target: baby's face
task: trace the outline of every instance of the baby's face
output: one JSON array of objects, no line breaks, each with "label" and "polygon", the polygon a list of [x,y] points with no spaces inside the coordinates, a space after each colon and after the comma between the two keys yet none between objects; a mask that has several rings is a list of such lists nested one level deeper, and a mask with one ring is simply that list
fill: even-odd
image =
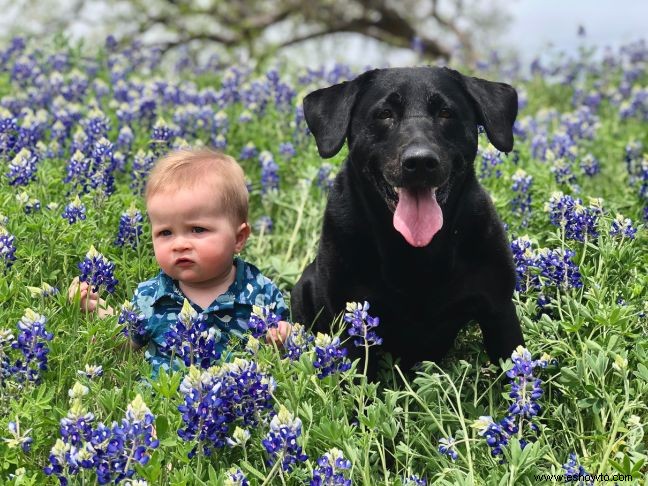
[{"label": "baby's face", "polygon": [[220,209],[215,201],[213,188],[204,184],[193,188],[165,190],[154,194],[147,199],[147,209],[151,224],[153,245],[157,261],[162,270],[175,280],[204,287],[217,286],[224,276],[231,272],[233,255],[241,251],[247,238],[246,223],[236,224]]}]

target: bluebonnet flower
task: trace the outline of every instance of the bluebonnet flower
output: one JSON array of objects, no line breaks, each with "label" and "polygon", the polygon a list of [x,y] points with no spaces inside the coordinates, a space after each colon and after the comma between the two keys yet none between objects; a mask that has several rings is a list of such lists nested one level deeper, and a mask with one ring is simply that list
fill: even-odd
[{"label": "bluebonnet flower", "polygon": [[31,445],[33,440],[29,435],[32,429],[29,429],[21,433],[19,420],[16,417],[16,421],[8,421],[8,429],[13,438],[3,438],[8,448],[15,448],[20,447],[24,453],[29,453],[31,449]]},{"label": "bluebonnet flower", "polygon": [[271,218],[267,215],[263,215],[256,220],[253,224],[254,230],[260,233],[267,234],[272,233],[273,229],[273,222]]},{"label": "bluebonnet flower", "polygon": [[166,123],[163,119],[159,118],[156,122],[153,128],[151,136],[151,142],[155,145],[155,150],[159,152],[163,150],[170,145],[171,139],[175,136],[177,132],[176,128]]},{"label": "bluebonnet flower", "polygon": [[53,334],[46,331],[45,325],[47,320],[45,316],[38,314],[30,309],[26,309],[25,313],[20,320],[17,325],[19,332],[17,339],[12,345],[13,349],[18,349],[23,355],[22,359],[18,359],[15,364],[14,368],[20,380],[25,378],[37,384],[40,380],[40,372],[48,369],[47,365],[49,349],[46,342],[52,340]]},{"label": "bluebonnet flower", "polygon": [[630,239],[634,239],[637,232],[637,228],[633,227],[632,222],[629,218],[625,218],[621,215],[617,214],[611,225],[611,228],[609,234],[613,236],[620,236],[625,237]]},{"label": "bluebonnet flower", "polygon": [[22,206],[26,214],[36,213],[41,210],[41,205],[39,200],[30,196],[24,191],[16,195],[16,199]]},{"label": "bluebonnet flower", "polygon": [[450,436],[450,437],[439,439],[439,445],[438,449],[440,453],[449,456],[454,462],[458,457],[458,453],[455,448],[456,443],[456,439]]},{"label": "bluebonnet flower", "polygon": [[511,201],[511,207],[514,212],[522,217],[522,225],[525,226],[528,224],[528,218],[531,212],[531,197],[529,190],[532,184],[533,180],[532,176],[528,175],[523,169],[518,169],[512,177],[512,189],[516,194]]},{"label": "bluebonnet flower", "polygon": [[117,246],[121,247],[128,245],[135,248],[140,240],[143,228],[143,216],[133,203],[126,212],[122,213],[120,218],[117,236],[114,243]]},{"label": "bluebonnet flower", "polygon": [[82,375],[89,379],[93,379],[99,377],[103,375],[103,370],[102,366],[85,364],[85,370],[78,370],[76,375]]},{"label": "bluebonnet flower", "polygon": [[14,370],[9,353],[9,351],[15,341],[15,337],[9,329],[0,329],[0,386],[3,386],[7,380],[11,377]]},{"label": "bluebonnet flower", "polygon": [[155,418],[140,396],[140,394],[129,404],[124,418],[119,423],[114,421],[110,427],[100,423],[83,436],[76,444],[64,439],[58,439],[49,456],[50,466],[44,468],[45,475],[56,475],[63,484],[67,484],[67,480],[79,472],[81,468],[91,470],[95,473],[98,484],[118,483],[126,479],[132,479],[136,472],[135,464],[144,465],[149,461],[151,451],[159,446],[159,442],[156,438],[153,423]]},{"label": "bluebonnet flower", "polygon": [[[213,448],[220,448],[231,442],[236,442],[238,438],[229,436],[231,427],[238,423],[248,427],[258,425],[272,407],[272,394],[276,387],[275,380],[261,371],[256,363],[238,358],[233,362],[203,370],[192,366],[180,385],[179,390],[183,397],[183,404],[178,406],[185,427],[178,430],[178,435],[185,441],[197,440],[206,455],[210,454]],[[190,457],[194,455],[198,446],[197,444],[190,453]]]},{"label": "bluebonnet flower", "polygon": [[226,440],[227,445],[231,447],[235,447],[239,446],[244,448],[246,443],[248,442],[251,436],[250,432],[237,426],[233,432],[231,437],[227,437]]},{"label": "bluebonnet flower", "polygon": [[217,349],[217,345],[220,340],[220,331],[215,327],[210,327],[205,316],[198,314],[191,305],[186,298],[177,320],[164,335],[164,342],[159,349],[169,354],[173,354],[184,361],[185,366],[197,365],[205,369],[213,365],[220,357],[220,353]]},{"label": "bluebonnet flower", "polygon": [[220,150],[225,150],[227,147],[227,141],[226,137],[222,134],[218,134],[214,139],[213,137],[212,143],[215,149]]},{"label": "bluebonnet flower", "polygon": [[570,160],[563,158],[558,158],[553,160],[549,171],[554,175],[555,180],[558,185],[566,185],[576,192],[580,191],[575,174],[573,172],[572,163]]},{"label": "bluebonnet flower", "polygon": [[599,216],[602,214],[601,204],[600,200],[593,199],[591,206],[585,207],[581,199],[575,199],[568,195],[565,195],[561,192],[554,192],[550,199],[545,205],[545,210],[549,212],[551,223],[564,231],[565,238],[574,240],[584,242],[586,236],[593,239],[598,237],[597,225]]},{"label": "bluebonnet flower", "polygon": [[129,187],[137,194],[143,194],[147,178],[149,173],[156,161],[156,155],[149,151],[145,152],[139,149],[133,159],[133,164],[131,172],[131,183]]},{"label": "bluebonnet flower", "polygon": [[575,483],[580,486],[590,486],[594,485],[593,475],[590,475],[584,467],[578,463],[577,457],[575,453],[570,453],[568,462],[562,465],[565,475],[565,482]]},{"label": "bluebonnet flower", "polygon": [[518,436],[522,449],[528,444],[529,437],[524,435],[526,431],[537,432],[537,427],[531,420],[540,412],[540,405],[536,402],[542,394],[541,381],[533,375],[536,368],[545,368],[551,359],[548,355],[544,354],[539,360],[533,360],[529,351],[522,346],[518,346],[511,356],[513,367],[506,372],[510,380],[511,390],[509,396],[514,400],[508,410],[508,415],[496,423],[491,416],[482,416],[472,424],[485,439],[491,450],[491,455],[495,457],[503,454],[503,450],[513,436]]},{"label": "bluebonnet flower", "polygon": [[8,166],[9,170],[6,174],[9,180],[9,185],[15,186],[22,185],[27,185],[30,181],[34,180],[37,168],[38,156],[28,149],[23,147],[11,161]]},{"label": "bluebonnet flower", "polygon": [[504,162],[502,155],[490,142],[487,147],[480,152],[481,159],[480,170],[479,174],[481,178],[487,178],[495,176],[497,178],[501,177],[501,171],[500,167]]},{"label": "bluebonnet flower", "polygon": [[266,194],[267,192],[279,189],[279,167],[274,160],[272,154],[268,151],[262,151],[259,156],[259,162],[261,166],[261,178],[262,194]]},{"label": "bluebonnet flower", "polygon": [[115,265],[106,258],[93,247],[92,245],[83,262],[79,263],[78,267],[81,272],[80,279],[81,282],[88,282],[92,287],[92,292],[97,292],[100,287],[105,287],[107,292],[112,293],[119,281],[114,276],[114,271]]},{"label": "bluebonnet flower", "polygon": [[256,147],[253,142],[248,142],[242,149],[239,157],[241,161],[242,160],[247,160],[252,158],[256,156],[258,152],[257,148]]},{"label": "bluebonnet flower", "polygon": [[310,482],[310,486],[331,486],[336,485],[351,486],[352,480],[345,477],[345,471],[349,470],[352,465],[350,460],[344,458],[342,451],[336,448],[333,448],[317,459],[317,466],[313,471],[312,478]]},{"label": "bluebonnet flower", "polygon": [[246,123],[252,121],[253,117],[253,116],[252,112],[246,109],[246,110],[241,111],[238,120],[241,123]]},{"label": "bluebonnet flower", "polygon": [[352,324],[348,330],[348,334],[353,337],[358,337],[361,339],[354,339],[354,345],[359,347],[362,346],[372,346],[382,344],[382,339],[377,335],[373,329],[379,325],[379,318],[370,316],[367,312],[370,306],[368,302],[362,303],[352,303],[350,302],[346,304],[346,312],[344,317],[344,321]]},{"label": "bluebonnet flower", "polygon": [[68,220],[69,224],[73,224],[80,219],[81,220],[86,220],[86,209],[84,204],[83,204],[77,195],[74,200],[66,205],[62,217]]},{"label": "bluebonnet flower", "polygon": [[323,163],[318,170],[316,177],[316,185],[324,191],[329,190],[332,186],[335,178],[335,174],[333,172],[333,166],[328,163]]},{"label": "bluebonnet flower", "polygon": [[272,466],[277,461],[281,461],[281,466],[284,471],[290,471],[296,463],[305,461],[308,457],[303,451],[297,440],[301,435],[302,429],[302,423],[299,417],[295,417],[285,406],[281,405],[279,411],[272,419],[270,423],[270,430],[267,436],[261,441],[269,457],[268,464]]},{"label": "bluebonnet flower", "polygon": [[145,328],[147,321],[144,315],[129,301],[125,301],[120,310],[118,321],[123,327],[122,331],[124,335],[133,339],[145,335],[147,331]]},{"label": "bluebonnet flower", "polygon": [[332,337],[328,334],[318,333],[314,340],[315,352],[315,358],[313,365],[318,372],[317,375],[320,380],[331,374],[348,370],[352,365],[346,358],[347,350],[344,348],[340,348],[340,341],[339,337]]},{"label": "bluebonnet flower", "polygon": [[117,147],[126,152],[128,152],[131,150],[134,139],[134,135],[132,129],[127,125],[123,125],[120,130],[116,142]]},{"label": "bluebonnet flower", "polygon": [[291,328],[291,330],[286,340],[284,347],[286,352],[285,356],[292,361],[298,360],[303,353],[308,349],[310,343],[314,340],[314,336],[306,330],[304,326],[298,323],[294,323]]},{"label": "bluebonnet flower", "polygon": [[283,158],[288,159],[292,158],[296,155],[296,151],[292,143],[289,142],[279,143],[279,153]]},{"label": "bluebonnet flower", "polygon": [[582,287],[581,275],[577,266],[572,260],[574,252],[568,249],[563,250],[560,248],[552,250],[545,248],[538,250],[538,254],[536,265],[539,269],[540,280],[544,286],[553,285],[559,288],[565,289]]},{"label": "bluebonnet flower", "polygon": [[600,173],[601,169],[600,162],[591,154],[587,154],[580,160],[580,166],[586,176],[593,176]]},{"label": "bluebonnet flower", "polygon": [[265,335],[270,328],[277,328],[280,319],[281,318],[274,313],[274,305],[267,307],[261,307],[254,305],[248,323],[248,327],[253,337],[258,338]]},{"label": "bluebonnet flower", "polygon": [[427,482],[425,478],[420,478],[417,474],[413,474],[408,477],[403,479],[403,486],[427,486]]},{"label": "bluebonnet flower", "polygon": [[90,110],[85,118],[81,120],[81,124],[90,140],[98,140],[103,137],[107,137],[111,125],[110,118],[98,108],[95,107]]},{"label": "bluebonnet flower", "polygon": [[239,469],[235,467],[231,467],[227,472],[224,482],[224,486],[249,486],[249,482],[243,472]]},{"label": "bluebonnet flower", "polygon": [[15,254],[16,249],[15,244],[15,236],[11,235],[4,227],[0,225],[0,264],[4,266],[7,269],[11,267],[16,259]]}]

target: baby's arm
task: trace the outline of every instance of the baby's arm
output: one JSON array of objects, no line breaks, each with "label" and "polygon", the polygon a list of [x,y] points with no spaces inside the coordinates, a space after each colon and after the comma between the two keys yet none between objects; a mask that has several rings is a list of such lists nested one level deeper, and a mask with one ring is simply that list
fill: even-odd
[{"label": "baby's arm", "polygon": [[80,308],[87,313],[97,312],[98,317],[102,318],[116,315],[115,310],[111,307],[106,305],[106,302],[100,298],[98,292],[92,292],[91,287],[87,282],[79,282],[79,278],[75,276],[68,290],[68,297],[71,302],[73,302],[78,292],[80,299]]}]

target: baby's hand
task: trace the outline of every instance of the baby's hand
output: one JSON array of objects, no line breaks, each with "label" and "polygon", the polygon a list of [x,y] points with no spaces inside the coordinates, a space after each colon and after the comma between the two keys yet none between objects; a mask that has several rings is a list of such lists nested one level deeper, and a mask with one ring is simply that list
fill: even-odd
[{"label": "baby's hand", "polygon": [[86,282],[79,282],[79,277],[75,277],[72,282],[68,290],[68,297],[71,302],[75,299],[77,292],[79,292],[80,298],[80,306],[82,310],[88,313],[97,312],[99,301],[99,293],[91,291],[91,286]]},{"label": "baby's hand", "polygon": [[286,321],[279,321],[277,328],[272,328],[268,329],[266,337],[266,341],[268,344],[275,343],[278,347],[282,348],[290,333],[292,328],[291,324]]}]

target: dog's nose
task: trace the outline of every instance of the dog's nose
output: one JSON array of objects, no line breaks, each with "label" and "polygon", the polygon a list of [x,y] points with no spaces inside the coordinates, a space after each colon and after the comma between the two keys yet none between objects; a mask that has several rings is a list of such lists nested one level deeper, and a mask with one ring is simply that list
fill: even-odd
[{"label": "dog's nose", "polygon": [[410,176],[418,175],[422,176],[429,175],[435,171],[439,165],[439,160],[435,153],[429,148],[418,146],[412,146],[414,147],[409,147],[402,153],[401,161],[404,173]]}]

